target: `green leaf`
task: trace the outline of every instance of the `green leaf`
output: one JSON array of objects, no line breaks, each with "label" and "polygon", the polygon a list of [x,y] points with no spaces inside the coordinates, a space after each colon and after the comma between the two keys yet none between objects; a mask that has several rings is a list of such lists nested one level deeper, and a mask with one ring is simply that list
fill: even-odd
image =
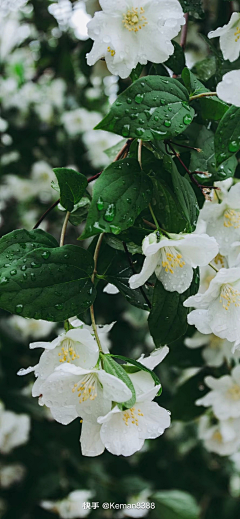
[{"label": "green leaf", "polygon": [[215,136],[215,145],[216,157],[217,167],[221,164],[227,159],[237,152],[240,148],[240,108],[233,106],[231,106],[221,120],[218,126]]},{"label": "green leaf", "polygon": [[94,268],[93,259],[89,252],[77,246],[71,245],[66,245],[60,248],[39,248],[22,255],[9,267],[1,268],[0,287],[0,308],[28,318],[42,319],[55,322],[62,321],[87,309],[93,303],[96,293],[90,278]]},{"label": "green leaf", "polygon": [[204,378],[209,372],[209,370],[204,369],[186,381],[181,386],[177,388],[177,391],[169,405],[173,420],[188,422],[194,420],[206,412],[205,407],[196,405],[196,400],[204,396],[208,391],[208,390],[204,384]]},{"label": "green leaf", "polygon": [[216,163],[215,154],[214,137],[214,133],[210,130],[203,126],[200,131],[197,138],[195,145],[201,149],[201,153],[193,150],[191,152],[191,159],[189,167],[191,171],[198,171],[208,172],[210,175],[210,177],[199,176],[198,179],[202,184],[206,184],[210,183],[212,185],[215,181],[219,181],[224,180],[230,177],[233,177],[237,166],[237,159],[234,155],[224,162],[217,168]]},{"label": "green leaf", "polygon": [[119,251],[115,251],[116,253],[114,258],[106,274],[105,278],[109,283],[114,284],[131,305],[132,305],[145,310],[150,310],[147,302],[143,295],[144,292],[147,298],[151,303],[153,288],[149,286],[145,286],[140,289],[132,290],[129,285],[129,278],[133,275],[133,271],[130,265],[126,254]]},{"label": "green leaf", "polygon": [[118,234],[122,231],[132,226],[136,218],[149,203],[151,196],[152,183],[150,179],[141,169],[137,160],[129,158],[114,163],[107,167],[95,183],[92,202],[90,207],[85,230],[81,237],[83,239],[103,232],[108,233]]},{"label": "green leaf", "polygon": [[60,190],[60,203],[67,211],[71,212],[75,204],[79,202],[83,195],[88,184],[85,176],[78,172],[72,169],[68,168],[54,168],[53,170],[57,178]]},{"label": "green leaf", "polygon": [[[216,96],[209,97],[204,97],[194,101],[194,106],[199,107],[199,110],[203,119],[212,120],[217,120],[221,119],[228,109],[228,105],[222,101]],[[213,93],[203,85],[189,69],[185,68],[182,73],[182,78],[185,85],[192,97],[203,93]]]},{"label": "green leaf", "polygon": [[198,17],[202,17],[204,14],[202,2],[202,0],[180,0],[180,2],[182,6],[184,12],[186,13],[190,12],[195,15],[196,15],[197,13]]},{"label": "green leaf", "polygon": [[188,308],[183,307],[183,303],[190,295],[194,295],[198,289],[198,271],[195,272],[191,286],[182,294],[175,292],[166,291],[161,282],[157,280],[154,290],[152,304],[152,308],[148,320],[150,332],[157,347],[173,342],[183,335],[184,335],[188,327],[187,320],[187,316],[189,312]]},{"label": "green leaf", "polygon": [[112,105],[109,113],[96,127],[96,129],[103,129],[127,137],[140,138],[146,141],[157,139],[163,140],[182,133],[193,120],[194,110],[188,105],[189,97],[186,88],[175,79],[157,76],[148,76],[139,79],[132,85],[124,91]]},{"label": "green leaf", "polygon": [[195,230],[199,212],[198,203],[194,192],[189,182],[186,178],[181,176],[174,162],[172,162],[172,179],[174,191],[185,217],[189,224],[188,231],[191,232]]},{"label": "green leaf", "polygon": [[130,75],[130,77],[132,81],[133,82],[134,82],[138,79],[141,74],[144,67],[144,66],[139,63],[137,65],[132,71]]},{"label": "green leaf", "polygon": [[72,211],[70,215],[69,220],[72,225],[76,226],[83,222],[83,221],[87,219],[88,212],[91,201],[90,198],[83,196],[85,197],[82,197],[79,203],[74,206],[74,210]]},{"label": "green leaf", "polygon": [[187,230],[187,221],[179,204],[176,196],[174,195],[173,190],[163,179],[153,179],[154,191],[153,197],[154,199],[153,207],[154,213],[159,223],[162,228],[169,232],[176,233],[182,232]]},{"label": "green leaf", "polygon": [[[151,370],[139,362],[135,360],[121,355],[118,355],[108,354],[112,356],[110,357],[118,358],[134,366],[139,369],[133,372],[140,371],[144,371],[150,374],[153,379],[155,383],[155,385],[161,385],[160,381],[157,375]],[[162,392],[162,387],[160,387],[158,394],[159,397]]]},{"label": "green leaf", "polygon": [[43,247],[53,248],[58,247],[58,243],[53,236],[40,229],[29,231],[24,229],[20,229],[11,232],[0,239],[0,269],[10,267],[14,265],[22,256],[35,249]]},{"label": "green leaf", "polygon": [[171,69],[176,75],[180,75],[183,69],[184,69],[186,65],[184,52],[182,48],[178,43],[173,40],[172,42],[174,46],[174,54],[172,54],[168,60],[164,63],[164,65]]},{"label": "green leaf", "polygon": [[156,508],[154,512],[154,516],[163,519],[200,519],[200,509],[195,499],[189,494],[185,492],[178,490],[167,490],[157,492],[150,497],[156,503]]},{"label": "green leaf", "polygon": [[120,409],[133,407],[136,401],[136,394],[134,386],[130,378],[122,366],[113,360],[111,355],[107,354],[100,354],[101,359],[103,364],[103,368],[104,368],[106,372],[120,379],[125,383],[132,393],[132,398],[127,401],[123,403],[119,403],[118,406]]}]

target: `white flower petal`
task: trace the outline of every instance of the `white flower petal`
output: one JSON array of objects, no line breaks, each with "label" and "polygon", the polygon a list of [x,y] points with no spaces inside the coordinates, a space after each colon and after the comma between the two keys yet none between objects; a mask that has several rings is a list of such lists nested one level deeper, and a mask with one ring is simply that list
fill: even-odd
[{"label": "white flower petal", "polygon": [[240,79],[240,70],[235,70],[229,72],[223,76],[222,80],[217,86],[216,90],[219,98],[227,103],[232,104],[238,107],[240,106],[240,95],[238,87]]},{"label": "white flower petal", "polygon": [[149,369],[152,370],[163,361],[166,356],[169,352],[169,347],[167,346],[163,346],[165,347],[158,348],[153,351],[148,357],[142,357],[137,361],[139,362]]},{"label": "white flower petal", "polygon": [[128,400],[133,396],[131,391],[122,380],[108,373],[103,370],[98,372],[98,376],[99,380],[103,386],[103,393],[104,397],[110,400],[117,402],[124,402]]},{"label": "white flower petal", "polygon": [[114,295],[118,293],[119,293],[119,292],[118,288],[114,285],[110,283],[109,283],[104,287],[103,292],[109,294]]},{"label": "white flower petal", "polygon": [[82,455],[92,457],[100,455],[104,452],[105,448],[101,440],[100,434],[101,426],[97,422],[95,423],[88,422],[85,418],[82,423],[82,426],[80,439]]},{"label": "white flower petal", "polygon": [[141,286],[146,283],[146,282],[151,276],[154,272],[157,265],[159,256],[158,253],[152,255],[145,258],[141,272],[130,277],[129,282],[130,287],[131,289],[135,289]]},{"label": "white flower petal", "polygon": [[51,406],[51,413],[54,419],[58,422],[64,425],[68,425],[70,423],[78,417],[78,414],[75,406],[67,406],[61,407]]},{"label": "white flower petal", "polygon": [[176,291],[181,294],[187,290],[191,284],[193,277],[193,270],[191,266],[187,264],[181,266],[176,266],[172,272],[162,266],[157,267],[155,271],[157,277],[162,283],[165,289],[166,290],[172,292]]}]

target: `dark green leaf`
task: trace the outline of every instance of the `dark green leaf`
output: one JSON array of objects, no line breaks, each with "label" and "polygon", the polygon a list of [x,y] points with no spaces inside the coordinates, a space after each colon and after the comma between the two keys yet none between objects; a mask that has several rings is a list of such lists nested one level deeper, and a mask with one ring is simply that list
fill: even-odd
[{"label": "dark green leaf", "polygon": [[173,190],[167,184],[164,180],[158,179],[153,179],[154,191],[154,196],[153,194],[154,202],[153,207],[154,213],[159,223],[162,228],[169,232],[177,233],[182,232],[187,230],[188,223],[179,204],[176,196],[174,195]]},{"label": "dark green leaf", "polygon": [[40,248],[21,256],[12,266],[1,269],[0,288],[0,307],[12,313],[16,313],[24,317],[54,321],[61,321],[84,311],[93,303],[96,294],[90,278],[93,271],[93,259],[89,252],[77,246],[65,245],[65,246],[52,249],[46,248]]},{"label": "dark green leaf", "polygon": [[190,312],[188,308],[183,307],[183,302],[191,295],[195,294],[198,289],[198,275],[196,270],[194,276],[191,286],[182,294],[175,292],[166,291],[161,282],[157,280],[153,293],[152,308],[148,319],[150,332],[157,347],[173,342],[183,335],[186,331],[188,326],[187,321],[187,314]]},{"label": "dark green leaf", "polygon": [[14,265],[22,256],[33,250],[38,248],[45,247],[53,248],[58,247],[58,243],[53,236],[40,229],[29,231],[22,229],[12,231],[12,232],[4,236],[0,240],[0,269],[9,267]]},{"label": "dark green leaf", "polygon": [[88,212],[91,201],[88,197],[83,197],[78,204],[75,205],[74,209],[71,213],[69,219],[70,223],[75,226],[79,225],[81,223],[85,220],[87,219]]},{"label": "dark green leaf", "polygon": [[204,396],[208,391],[204,384],[204,378],[207,373],[205,369],[201,371],[186,381],[181,386],[177,388],[177,391],[169,405],[173,420],[177,420],[187,422],[195,419],[202,415],[207,410],[202,406],[197,406],[195,402],[198,399]]},{"label": "dark green leaf", "polygon": [[53,170],[57,178],[60,190],[60,203],[66,210],[71,212],[75,204],[79,202],[83,195],[88,184],[85,176],[78,172],[72,169],[66,168],[54,168]]},{"label": "dark green leaf", "polygon": [[201,18],[204,14],[202,2],[202,0],[180,0],[183,10],[185,13],[190,12],[195,15],[197,14]]},{"label": "dark green leaf", "polygon": [[218,126],[215,136],[215,147],[217,167],[221,164],[227,159],[237,152],[240,148],[240,108],[234,107],[236,106],[231,106],[221,120]]},{"label": "dark green leaf", "polygon": [[156,139],[162,140],[174,136],[183,132],[192,121],[194,114],[194,110],[188,105],[189,97],[186,88],[175,79],[157,76],[147,76],[138,80],[123,92],[113,104],[109,113],[97,126],[96,129],[103,129],[127,137],[140,138],[146,141]]},{"label": "dark green leaf", "polygon": [[94,189],[92,202],[90,207],[85,230],[81,237],[81,239],[104,232],[118,234],[132,225],[136,218],[149,203],[151,196],[152,183],[148,176],[142,171],[137,160],[129,158],[112,164],[107,168],[103,172],[96,182]]},{"label": "dark green leaf", "polygon": [[135,69],[133,69],[130,75],[130,77],[132,81],[133,82],[134,82],[138,79],[141,74],[144,67],[144,66],[139,63],[138,64]]},{"label": "dark green leaf", "polygon": [[189,224],[188,231],[191,232],[195,229],[199,212],[198,203],[194,192],[188,180],[180,175],[174,162],[172,162],[172,179],[174,191],[185,217]]},{"label": "dark green leaf", "polygon": [[[157,375],[151,370],[139,362],[135,360],[124,356],[119,355],[115,355],[109,354],[113,357],[118,358],[139,369],[133,372],[139,371],[144,371],[150,374],[153,379],[155,383],[155,385],[161,385],[160,381]],[[158,394],[158,397],[162,392],[162,388],[160,387]]]},{"label": "dark green leaf", "polygon": [[120,379],[125,383],[132,393],[132,398],[127,401],[118,405],[120,409],[127,408],[132,408],[136,401],[136,394],[134,386],[130,378],[127,374],[123,367],[112,359],[112,356],[108,354],[100,354],[103,364],[103,368],[104,368],[106,372]]},{"label": "dark green leaf", "polygon": [[217,168],[216,164],[215,155],[214,139],[214,135],[212,131],[203,126],[200,131],[197,138],[196,146],[201,149],[201,153],[193,150],[191,152],[191,159],[189,167],[191,171],[198,171],[208,172],[210,175],[210,177],[205,177],[203,176],[199,177],[199,181],[203,184],[206,183],[210,183],[211,185],[216,181],[220,181],[230,177],[234,176],[235,171],[237,166],[237,160],[234,154],[231,158],[230,158],[224,162]]},{"label": "dark green leaf", "polygon": [[[203,97],[198,99],[194,101],[194,106],[199,107],[199,110],[203,119],[217,120],[221,119],[228,109],[228,105],[222,101],[216,96],[210,97]],[[185,85],[192,97],[193,96],[198,95],[204,93],[212,92],[204,86],[189,69],[185,68],[182,73],[182,78]]]},{"label": "dark green leaf", "polygon": [[200,515],[200,509],[195,499],[189,494],[185,492],[178,490],[166,490],[164,491],[157,492],[150,497],[155,501],[156,507],[154,514],[155,517],[163,519],[199,519]]},{"label": "dark green leaf", "polygon": [[174,49],[174,53],[164,64],[173,71],[175,75],[180,75],[182,71],[186,65],[185,60],[185,56],[184,52],[182,48],[177,42],[173,41]]}]

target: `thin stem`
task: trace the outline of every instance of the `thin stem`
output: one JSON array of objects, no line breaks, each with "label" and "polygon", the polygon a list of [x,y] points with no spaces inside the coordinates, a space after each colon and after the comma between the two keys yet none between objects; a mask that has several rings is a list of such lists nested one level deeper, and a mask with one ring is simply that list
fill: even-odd
[{"label": "thin stem", "polygon": [[147,225],[151,227],[155,230],[157,229],[156,225],[151,222],[150,222],[147,220],[143,219],[143,222],[147,224]]},{"label": "thin stem", "polygon": [[[99,236],[98,241],[95,249],[94,256],[94,270],[91,279],[92,283],[94,283],[95,277],[97,273],[97,263],[101,245],[103,239],[104,233],[103,233]],[[96,322],[95,319],[94,308],[91,304],[90,311],[92,326],[96,340],[97,343],[100,351],[102,351],[101,343],[98,335]]]},{"label": "thin stem", "polygon": [[150,203],[149,205],[149,209],[151,213],[153,219],[157,229],[159,229],[159,225],[154,213],[152,207]]},{"label": "thin stem", "polygon": [[139,140],[138,149],[138,161],[141,168],[142,170],[142,144],[143,144],[142,140]]},{"label": "thin stem", "polygon": [[51,210],[57,206],[60,201],[60,199],[59,199],[51,205],[40,218],[33,228],[33,229],[37,229],[41,223],[45,218],[51,211]]},{"label": "thin stem", "polygon": [[68,221],[71,213],[68,211],[67,211],[63,225],[61,233],[60,242],[60,247],[62,247],[64,245],[64,241],[67,227]]},{"label": "thin stem", "polygon": [[192,150],[199,152],[203,151],[202,150],[202,149],[186,145],[181,144],[171,141],[172,144],[176,146]]},{"label": "thin stem", "polygon": [[127,156],[129,149],[131,144],[134,139],[132,138],[130,139],[128,139],[124,146],[122,148],[119,152],[114,160],[114,162],[118,161],[118,160]]},{"label": "thin stem", "polygon": [[218,267],[216,267],[211,263],[209,263],[209,265],[215,272],[219,272],[219,269],[216,268]]},{"label": "thin stem", "polygon": [[[130,265],[134,275],[136,272],[134,265],[126,244],[127,243],[123,242],[123,246],[128,259]],[[142,294],[145,301],[150,309],[151,309],[152,305],[151,304],[142,287],[139,287],[140,290]],[[151,286],[153,285],[148,284]]]},{"label": "thin stem", "polygon": [[184,15],[186,23],[185,24],[182,28],[181,36],[180,45],[184,51],[185,49],[187,37],[188,28],[189,14],[187,13]]},{"label": "thin stem", "polygon": [[217,96],[217,92],[205,92],[203,93],[202,93],[189,97],[189,101],[190,101],[201,98],[208,97]]}]

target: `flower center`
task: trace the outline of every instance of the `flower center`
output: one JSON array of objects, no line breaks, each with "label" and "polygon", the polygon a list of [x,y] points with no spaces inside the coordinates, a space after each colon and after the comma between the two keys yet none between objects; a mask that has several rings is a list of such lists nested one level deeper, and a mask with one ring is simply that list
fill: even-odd
[{"label": "flower center", "polygon": [[137,8],[139,7],[135,8],[132,7],[132,8],[128,10],[126,14],[123,14],[123,18],[122,22],[124,25],[124,27],[130,31],[138,32],[138,30],[145,26],[148,23],[143,13],[145,12],[143,8],[144,7]]},{"label": "flower center", "polygon": [[235,384],[227,391],[227,395],[233,400],[236,401],[240,400],[240,386],[236,384]]},{"label": "flower center", "polygon": [[107,49],[107,51],[111,54],[112,58],[115,54],[115,50],[111,49],[110,45]]},{"label": "flower center", "polygon": [[92,374],[88,374],[83,377],[80,382],[74,384],[72,391],[73,393],[78,392],[79,403],[85,402],[85,401],[89,399],[92,401],[97,397],[97,380],[96,376]]},{"label": "flower center", "polygon": [[182,258],[182,255],[177,251],[176,251],[174,247],[166,247],[162,249],[162,265],[165,269],[165,272],[173,274],[175,269],[178,267],[182,268],[185,264],[185,263]]},{"label": "flower center", "polygon": [[231,304],[235,304],[235,308],[240,306],[240,293],[239,291],[234,289],[231,285],[227,284],[222,286],[222,289],[220,295],[220,303],[222,303],[224,309],[227,310],[229,309]]},{"label": "flower center", "polygon": [[219,262],[220,266],[221,264],[221,267],[224,267],[225,265],[224,258],[219,252],[214,259],[214,262],[217,266]]},{"label": "flower center", "polygon": [[140,424],[138,422],[139,418],[138,419],[139,415],[141,417],[145,415],[141,412],[141,409],[138,409],[135,413],[135,407],[132,408],[127,410],[123,412],[123,417],[122,417],[125,424],[127,427],[129,424],[129,419],[131,423],[137,426]]},{"label": "flower center", "polygon": [[209,345],[211,349],[218,350],[220,351],[222,348],[223,339],[221,339],[218,337],[214,335],[211,338]]},{"label": "flower center", "polygon": [[212,436],[213,440],[214,440],[220,443],[222,443],[223,439],[223,438],[220,432],[218,431],[217,431],[213,434],[213,438]]},{"label": "flower center", "polygon": [[228,209],[224,214],[224,227],[228,227],[226,228],[232,227],[236,229],[240,227],[240,212],[233,209]]},{"label": "flower center", "polygon": [[236,38],[235,37],[235,42],[237,42],[240,38],[240,29],[238,26],[236,29],[236,33],[235,31],[234,35]]},{"label": "flower center", "polygon": [[62,343],[61,352],[58,353],[59,357],[59,362],[64,363],[64,362],[68,362],[68,363],[75,360],[75,359],[79,358],[79,356],[75,351],[73,345],[74,344],[72,340],[70,339],[65,339]]}]

